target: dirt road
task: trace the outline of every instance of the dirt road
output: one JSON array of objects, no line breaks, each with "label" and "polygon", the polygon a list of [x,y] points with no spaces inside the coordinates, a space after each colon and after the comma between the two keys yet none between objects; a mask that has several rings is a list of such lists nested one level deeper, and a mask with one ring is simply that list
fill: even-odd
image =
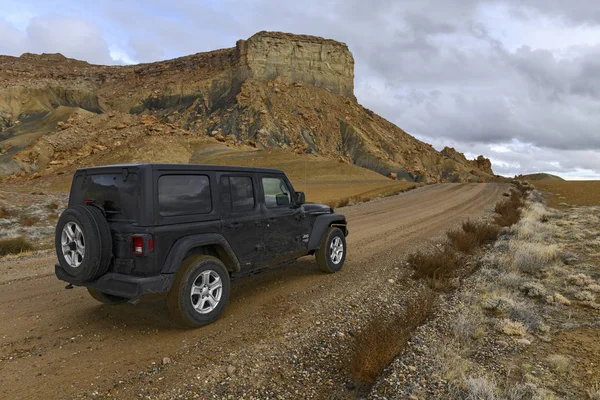
[{"label": "dirt road", "polygon": [[[377,296],[378,287],[387,283],[392,264],[426,241],[438,238],[449,228],[467,218],[480,216],[501,198],[509,186],[500,184],[447,184],[424,187],[401,195],[341,209],[349,221],[350,235],[348,239],[349,255],[342,273],[330,275],[320,273],[312,257],[307,257],[291,265],[233,282],[230,302],[223,317],[212,325],[197,330],[185,330],[173,324],[163,299],[149,299],[135,305],[103,306],[94,301],[82,287],[68,290],[52,274],[53,256],[0,261],[0,273],[13,280],[0,279],[0,398],[56,398],[101,397],[132,398],[136,397],[167,398],[193,380],[203,383],[208,393],[214,393],[214,387],[233,387],[237,380],[258,385],[283,383],[291,377],[275,367],[298,338],[330,329],[327,315],[339,311],[347,298],[357,295],[366,299]],[[344,317],[343,312],[336,317],[342,325]],[[148,392],[147,386],[154,386],[154,392]]]}]

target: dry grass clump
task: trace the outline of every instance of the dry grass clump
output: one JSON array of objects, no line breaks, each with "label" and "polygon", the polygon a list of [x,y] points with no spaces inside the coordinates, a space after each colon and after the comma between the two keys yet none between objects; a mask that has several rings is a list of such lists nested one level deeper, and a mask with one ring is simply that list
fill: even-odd
[{"label": "dry grass clump", "polygon": [[589,400],[600,400],[600,382],[595,382],[597,383],[593,384],[591,388],[587,390],[587,393]]},{"label": "dry grass clump", "polygon": [[549,223],[550,219],[551,213],[545,206],[539,203],[530,203],[522,212],[522,217],[519,223],[517,231],[517,237],[522,240],[543,242],[547,242],[549,238],[557,236],[559,233],[559,227],[555,224]]},{"label": "dry grass clump", "polygon": [[407,305],[403,312],[391,318],[385,318],[380,315],[374,316],[362,331],[357,334],[354,339],[351,366],[351,373],[356,383],[363,385],[371,385],[385,367],[391,363],[396,356],[404,350],[412,332],[415,328],[423,323],[429,314],[434,304],[434,295],[432,291],[427,289],[421,289]]},{"label": "dry grass clump", "polygon": [[512,240],[509,244],[510,249],[514,252],[513,257],[513,266],[519,270],[526,273],[533,274],[537,273],[542,269],[548,267],[550,263],[557,259],[559,250],[558,246],[539,243],[533,243],[522,241],[516,241]]},{"label": "dry grass clump", "polygon": [[459,251],[466,253],[471,253],[480,246],[491,241],[496,240],[501,228],[485,222],[468,220],[462,223],[462,229],[447,232],[447,235],[453,247]]},{"label": "dry grass clump", "polygon": [[551,354],[546,359],[549,365],[556,371],[561,372],[565,371],[569,368],[570,364],[570,359],[560,354]]},{"label": "dry grass clump", "polygon": [[554,293],[554,295],[550,295],[546,297],[546,302],[549,304],[553,304],[555,303],[565,305],[571,305],[571,301],[560,293]]},{"label": "dry grass clump", "polygon": [[51,211],[57,210],[59,206],[59,204],[55,201],[52,202],[46,205],[46,208]]},{"label": "dry grass clump", "polygon": [[542,284],[537,282],[530,281],[522,284],[520,288],[528,297],[538,298],[546,295],[546,289]]},{"label": "dry grass clump", "polygon": [[526,335],[527,331],[526,326],[522,323],[517,321],[513,321],[507,318],[502,318],[498,323],[498,330],[503,333],[509,336],[517,336],[522,337]]},{"label": "dry grass clump", "polygon": [[7,208],[3,206],[4,207],[0,207],[0,219],[4,219],[13,216],[13,212]]},{"label": "dry grass clump", "polygon": [[17,238],[0,239],[0,256],[4,256],[10,254],[19,254],[24,252],[33,250],[34,248],[32,244],[23,237],[15,237]]},{"label": "dry grass clump", "polygon": [[466,395],[465,399],[476,399],[489,400],[493,400],[500,399],[497,386],[495,382],[485,377],[468,377],[464,382],[466,389]]},{"label": "dry grass clump", "polygon": [[40,221],[39,217],[34,216],[22,215],[19,218],[19,223],[23,226],[27,226],[27,227],[35,225],[36,223]]},{"label": "dry grass clump", "polygon": [[488,297],[484,298],[481,305],[483,309],[503,312],[507,312],[515,306],[515,301],[508,297],[500,295],[495,295]]},{"label": "dry grass clump", "polygon": [[573,294],[573,297],[577,300],[587,302],[591,302],[595,301],[595,295],[592,293],[586,290],[581,290],[583,291],[578,291]]},{"label": "dry grass clump", "polygon": [[447,289],[450,285],[450,280],[458,276],[461,258],[457,252],[452,248],[446,246],[440,249],[436,247],[433,251],[427,252],[419,250],[409,255],[407,261],[414,270],[413,278],[418,279],[423,279],[427,280],[432,288],[442,290]]},{"label": "dry grass clump", "polygon": [[577,286],[587,286],[594,285],[595,281],[590,277],[582,273],[578,273],[580,274],[576,274],[568,276],[567,279],[568,282]]}]

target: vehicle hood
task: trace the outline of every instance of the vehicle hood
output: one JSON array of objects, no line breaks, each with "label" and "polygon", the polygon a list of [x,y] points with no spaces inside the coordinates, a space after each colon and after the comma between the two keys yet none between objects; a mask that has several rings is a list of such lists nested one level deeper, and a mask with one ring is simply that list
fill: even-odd
[{"label": "vehicle hood", "polygon": [[329,206],[322,204],[307,203],[309,204],[303,204],[304,210],[307,214],[328,214],[333,213],[333,209]]}]

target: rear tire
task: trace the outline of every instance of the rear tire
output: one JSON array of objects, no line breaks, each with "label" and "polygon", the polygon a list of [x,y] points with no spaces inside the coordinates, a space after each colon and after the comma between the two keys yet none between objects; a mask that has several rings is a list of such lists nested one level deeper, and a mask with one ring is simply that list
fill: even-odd
[{"label": "rear tire", "polygon": [[91,281],[106,273],[109,267],[112,256],[112,239],[108,223],[100,210],[95,206],[79,206],[68,208],[62,213],[57,223],[55,234],[55,246],[59,264],[68,275],[72,277],[74,282],[84,282]]},{"label": "rear tire", "polygon": [[229,273],[223,263],[216,257],[205,255],[189,256],[184,260],[176,276],[175,280],[167,297],[167,302],[169,310],[174,319],[180,323],[190,327],[198,327],[212,323],[221,315],[227,303],[230,292],[230,282]]},{"label": "rear tire", "polygon": [[90,295],[96,300],[102,303],[112,305],[126,303],[130,299],[123,297],[109,294],[101,292],[93,288],[87,288]]},{"label": "rear tire", "polygon": [[341,270],[345,260],[347,250],[345,236],[341,229],[334,227],[330,227],[325,234],[320,248],[316,251],[315,256],[317,263],[322,271],[328,273],[333,273]]}]

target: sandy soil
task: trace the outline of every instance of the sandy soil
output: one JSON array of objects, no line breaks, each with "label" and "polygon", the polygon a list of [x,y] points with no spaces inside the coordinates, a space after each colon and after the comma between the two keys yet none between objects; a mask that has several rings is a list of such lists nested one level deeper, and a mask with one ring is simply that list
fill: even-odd
[{"label": "sandy soil", "polygon": [[547,180],[531,181],[536,188],[548,194],[548,205],[554,208],[563,209],[571,205],[580,206],[591,206],[600,205],[600,181],[567,181]]},{"label": "sandy soil", "polygon": [[[139,395],[140,386],[149,383],[135,377],[161,364],[166,365],[152,383],[165,393],[191,379],[211,376],[210,366],[223,357],[245,357],[249,360],[267,354],[275,361],[278,356],[278,346],[286,342],[292,333],[309,331],[319,324],[318,315],[329,312],[346,293],[361,291],[367,297],[388,278],[381,273],[389,261],[401,259],[408,252],[440,235],[457,223],[469,217],[478,217],[499,200],[508,186],[501,184],[447,184],[423,187],[400,195],[340,209],[348,217],[350,233],[348,240],[349,252],[343,272],[331,275],[320,273],[312,257],[304,258],[293,264],[233,282],[230,302],[222,318],[212,325],[196,330],[181,329],[170,318],[162,298],[144,300],[135,305],[106,306],[98,304],[81,288],[69,290],[51,274],[54,258],[51,253],[25,257],[0,259],[0,269],[5,277],[0,283],[0,384],[0,398],[75,398],[83,396],[131,398]],[[269,363],[253,366],[260,374],[269,372]]]}]

